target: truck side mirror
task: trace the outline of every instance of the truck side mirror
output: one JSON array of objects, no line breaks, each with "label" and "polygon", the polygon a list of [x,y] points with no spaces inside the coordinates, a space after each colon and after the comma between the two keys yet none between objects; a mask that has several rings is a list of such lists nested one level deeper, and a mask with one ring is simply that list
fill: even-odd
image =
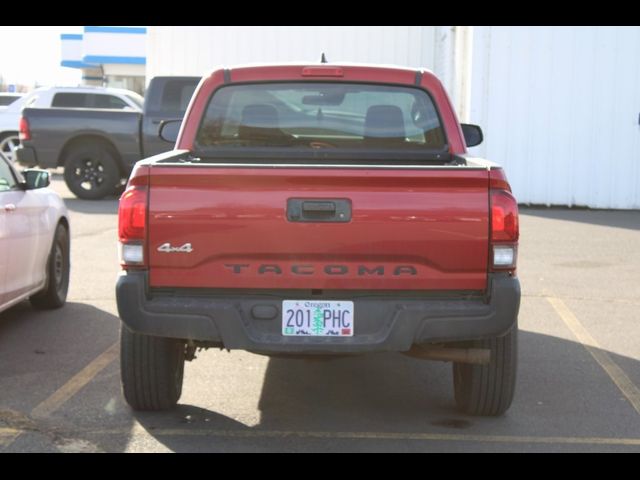
[{"label": "truck side mirror", "polygon": [[479,126],[471,124],[461,124],[462,129],[465,141],[467,147],[473,147],[478,145],[482,143],[483,139],[483,134],[482,130]]},{"label": "truck side mirror", "polygon": [[28,169],[21,172],[25,180],[24,185],[26,190],[32,190],[44,188],[48,187],[50,184],[50,174],[47,170],[33,169]]},{"label": "truck side mirror", "polygon": [[176,143],[179,131],[181,126],[182,120],[180,119],[178,120],[163,120],[160,125],[159,132],[159,137],[163,140],[170,143]]}]

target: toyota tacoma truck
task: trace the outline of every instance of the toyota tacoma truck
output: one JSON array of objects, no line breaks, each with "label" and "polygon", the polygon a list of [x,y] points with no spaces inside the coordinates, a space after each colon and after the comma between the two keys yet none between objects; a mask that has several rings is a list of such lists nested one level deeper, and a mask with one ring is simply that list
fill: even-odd
[{"label": "toyota tacoma truck", "polygon": [[502,169],[497,164],[467,155],[467,148],[483,141],[480,127],[460,124],[441,82],[429,71],[373,66],[320,64],[259,66],[218,69],[200,81],[181,126],[167,122],[159,133],[165,140],[177,142],[173,151],[137,162],[119,205],[119,249],[122,268],[116,288],[121,328],[121,370],[124,398],[136,410],[162,410],[175,406],[181,394],[185,360],[192,360],[198,348],[238,349],[273,356],[339,356],[381,352],[400,352],[420,358],[453,362],[454,397],[461,411],[478,415],[500,415],[510,407],[514,393],[517,357],[517,318],[521,293],[516,271],[518,236],[518,206]]},{"label": "toyota tacoma truck", "polygon": [[49,89],[48,94],[52,98],[49,102],[51,108],[25,108],[19,121],[19,132],[21,144],[16,151],[18,162],[25,166],[47,168],[64,167],[64,179],[67,186],[77,197],[84,199],[99,199],[116,193],[121,185],[128,177],[134,164],[139,160],[168,150],[170,146],[158,138],[158,130],[163,120],[182,118],[200,77],[154,77],[147,88],[143,108],[142,98],[133,92],[116,96],[114,92],[128,92],[115,89],[105,89],[86,87],[82,89]]}]

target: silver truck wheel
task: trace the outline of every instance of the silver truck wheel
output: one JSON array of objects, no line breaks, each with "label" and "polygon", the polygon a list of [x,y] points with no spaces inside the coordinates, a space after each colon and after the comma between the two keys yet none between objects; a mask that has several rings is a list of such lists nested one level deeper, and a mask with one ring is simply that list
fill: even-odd
[{"label": "silver truck wheel", "polygon": [[15,164],[16,160],[16,150],[20,144],[18,133],[12,133],[14,132],[0,135],[0,151],[9,162]]}]

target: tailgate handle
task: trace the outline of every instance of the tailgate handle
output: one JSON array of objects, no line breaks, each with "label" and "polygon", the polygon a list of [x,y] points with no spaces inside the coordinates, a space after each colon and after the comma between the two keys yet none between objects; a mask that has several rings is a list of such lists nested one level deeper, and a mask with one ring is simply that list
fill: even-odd
[{"label": "tailgate handle", "polygon": [[302,206],[303,212],[308,213],[313,213],[334,214],[336,211],[336,206],[334,202],[325,202],[307,201],[303,201]]},{"label": "tailgate handle", "polygon": [[292,222],[347,222],[351,221],[351,200],[347,199],[287,199],[287,219]]}]

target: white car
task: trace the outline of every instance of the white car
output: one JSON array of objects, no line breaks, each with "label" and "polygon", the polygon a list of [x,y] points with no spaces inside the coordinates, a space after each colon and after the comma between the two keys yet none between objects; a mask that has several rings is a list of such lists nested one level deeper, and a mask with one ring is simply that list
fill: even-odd
[{"label": "white car", "polygon": [[59,195],[48,188],[50,181],[49,172],[41,170],[27,170],[21,175],[4,156],[0,153],[0,312],[28,298],[34,307],[46,309],[59,308],[65,304],[68,290],[70,269],[70,238],[68,214],[65,206]]},{"label": "white car", "polygon": [[27,107],[42,108],[80,108],[103,109],[126,109],[141,112],[144,100],[142,96],[130,90],[102,87],[86,87],[45,87],[36,89],[5,107],[0,108],[0,152],[11,162],[15,162],[15,150],[19,145],[19,123],[22,109]]}]

